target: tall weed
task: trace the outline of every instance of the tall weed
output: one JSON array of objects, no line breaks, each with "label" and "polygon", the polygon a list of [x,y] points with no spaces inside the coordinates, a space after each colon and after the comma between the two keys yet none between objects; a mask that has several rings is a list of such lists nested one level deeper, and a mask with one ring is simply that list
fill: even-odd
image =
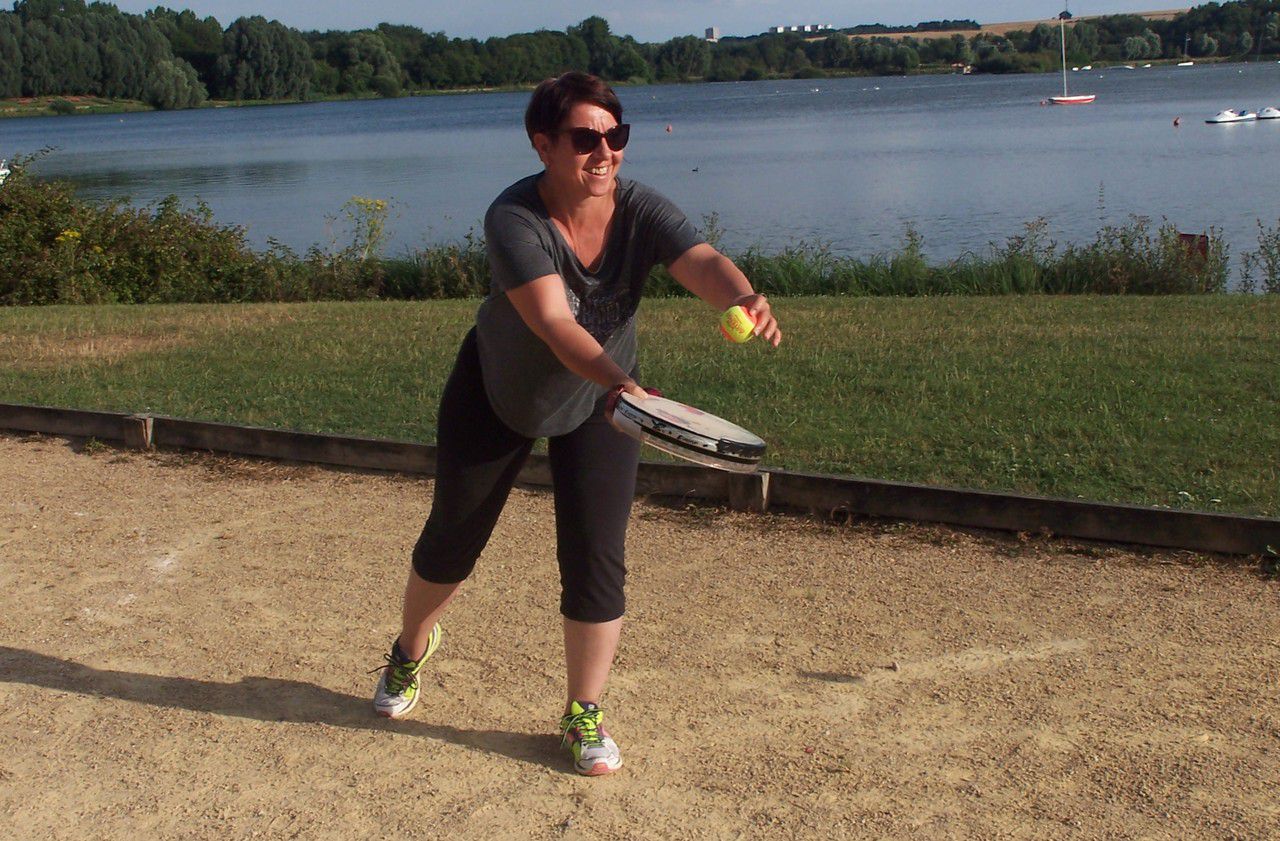
[{"label": "tall weed", "polygon": [[1244,286],[1247,291],[1253,291],[1259,281],[1262,291],[1271,294],[1280,294],[1280,223],[1275,227],[1265,226],[1259,219],[1258,224],[1257,251],[1242,253],[1242,270],[1244,278]]}]

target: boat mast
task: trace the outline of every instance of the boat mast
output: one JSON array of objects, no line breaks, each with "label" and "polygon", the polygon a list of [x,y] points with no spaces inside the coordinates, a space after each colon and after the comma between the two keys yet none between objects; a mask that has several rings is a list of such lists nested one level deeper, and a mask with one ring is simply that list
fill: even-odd
[{"label": "boat mast", "polygon": [[1060,21],[1060,41],[1062,56],[1063,97],[1068,96],[1067,87],[1067,77],[1065,51],[1065,17],[1067,13],[1065,10],[1059,17]]},{"label": "boat mast", "polygon": [[1058,39],[1062,42],[1062,96],[1066,96],[1066,18],[1059,16],[1057,22],[1062,30],[1062,37]]}]

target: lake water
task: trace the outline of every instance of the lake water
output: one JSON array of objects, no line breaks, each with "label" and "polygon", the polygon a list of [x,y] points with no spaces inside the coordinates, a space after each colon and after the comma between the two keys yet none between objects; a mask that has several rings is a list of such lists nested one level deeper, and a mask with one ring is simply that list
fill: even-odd
[{"label": "lake water", "polygon": [[[1102,223],[1124,222],[1131,213],[1168,219],[1184,232],[1220,228],[1235,252],[1256,246],[1256,220],[1275,225],[1280,217],[1280,193],[1272,186],[1280,147],[1280,120],[1212,127],[1202,121],[1224,108],[1280,105],[1280,64],[1264,63],[1070,73],[1072,93],[1097,93],[1093,106],[1061,108],[1039,103],[1061,89],[1059,76],[927,76],[619,88],[633,132],[623,172],[666,193],[695,220],[716,212],[731,250],[754,244],[773,249],[803,240],[829,242],[839,252],[863,256],[896,248],[908,223],[919,231],[932,258],[951,258],[1020,232],[1024,222],[1043,216],[1060,241],[1089,241]],[[71,179],[90,197],[126,196],[143,203],[170,194],[207,201],[219,222],[244,226],[255,245],[274,239],[301,250],[343,232],[328,221],[352,195],[392,200],[389,253],[460,237],[478,225],[489,202],[505,186],[539,167],[521,126],[527,94],[496,93],[334,103],[0,121],[0,157],[50,146],[59,150],[36,166],[39,175]]]}]

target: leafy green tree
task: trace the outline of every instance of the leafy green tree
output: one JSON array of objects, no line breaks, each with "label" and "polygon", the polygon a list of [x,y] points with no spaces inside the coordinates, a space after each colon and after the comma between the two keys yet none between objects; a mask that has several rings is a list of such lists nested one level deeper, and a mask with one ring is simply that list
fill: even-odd
[{"label": "leafy green tree", "polygon": [[224,33],[222,53],[215,63],[215,95],[221,98],[240,100],[249,99],[302,99],[307,96],[310,79],[314,71],[314,63],[309,46],[300,34],[276,21],[268,21],[259,15],[235,20]]},{"label": "leafy green tree", "polygon": [[649,64],[645,60],[633,39],[625,38],[620,41],[614,53],[610,69],[611,78],[626,81],[634,81],[645,82],[652,79],[652,71]]},{"label": "leafy green tree", "polygon": [[609,24],[604,18],[597,16],[590,16],[577,25],[569,28],[568,33],[582,40],[586,47],[588,60],[586,69],[589,73],[606,78],[614,78],[611,74],[619,40],[611,34]]},{"label": "leafy green tree", "polygon": [[1142,38],[1147,42],[1147,48],[1146,57],[1157,58],[1161,56],[1163,49],[1161,36],[1149,28],[1144,31]]},{"label": "leafy green tree", "polygon": [[823,67],[829,69],[847,69],[851,66],[854,56],[854,51],[850,43],[849,38],[842,34],[833,34],[824,39],[820,43],[817,62]]},{"label": "leafy green tree", "polygon": [[891,62],[893,67],[900,72],[906,73],[917,68],[920,63],[919,55],[915,49],[905,44],[901,44],[893,50]]},{"label": "leafy green tree", "polygon": [[866,70],[879,73],[886,73],[891,71],[894,55],[895,44],[887,39],[878,39],[871,41],[856,39],[860,67]]},{"label": "leafy green tree", "polygon": [[787,36],[769,35],[757,40],[758,63],[767,71],[780,72],[785,68],[788,55],[798,39],[788,38]]},{"label": "leafy green tree", "polygon": [[1219,46],[1218,40],[1203,32],[1201,32],[1192,38],[1192,49],[1195,55],[1200,56],[1212,56],[1217,53]]},{"label": "leafy green tree", "polygon": [[712,64],[712,51],[708,42],[690,35],[685,35],[668,41],[658,48],[657,65],[654,69],[656,77],[664,82],[685,82],[707,76]]},{"label": "leafy green tree", "polygon": [[384,73],[375,75],[370,81],[370,89],[380,97],[389,98],[401,97],[403,90],[400,77]]},{"label": "leafy green tree", "polygon": [[36,20],[47,21],[56,17],[68,17],[84,14],[86,10],[86,3],[82,0],[17,0],[14,4],[14,12],[25,22]]},{"label": "leafy green tree", "polygon": [[207,92],[194,68],[183,59],[162,60],[153,66],[147,80],[146,101],[159,109],[168,110],[196,107],[202,104],[207,98]]},{"label": "leafy green tree", "polygon": [[447,80],[440,87],[468,87],[482,84],[484,69],[479,55],[478,42],[453,39],[442,56],[442,71],[441,80]]},{"label": "leafy green tree", "polygon": [[1098,27],[1089,22],[1081,21],[1070,28],[1068,42],[1068,51],[1084,60],[1092,60],[1098,53],[1100,45],[1100,33]]},{"label": "leafy green tree", "polygon": [[950,38],[928,38],[918,44],[915,48],[918,52],[921,64],[969,64],[972,58],[967,39],[962,36],[957,36]]},{"label": "leafy green tree", "polygon": [[725,50],[713,53],[705,78],[710,81],[749,81],[763,78],[766,74],[764,68],[759,65],[752,65],[746,56]]},{"label": "leafy green tree", "polygon": [[197,72],[203,84],[208,85],[213,79],[214,67],[223,45],[223,26],[211,15],[201,19],[189,10],[177,11],[163,7],[158,7],[146,12],[146,16],[167,39],[175,56],[188,62]]},{"label": "leafy green tree", "polygon": [[22,21],[17,15],[5,12],[0,14],[0,97],[10,98],[22,95],[23,65],[22,38]]},{"label": "leafy green tree", "polygon": [[1060,28],[1046,23],[1041,23],[1034,27],[1026,41],[1019,49],[1024,52],[1053,51],[1060,51]]},{"label": "leafy green tree", "polygon": [[[358,94],[373,91],[385,96],[399,96],[402,84],[402,70],[398,61],[389,48],[386,40],[378,33],[367,31],[351,33],[329,33],[332,37],[323,60],[338,70],[337,92]],[[374,79],[379,80],[375,87]]]},{"label": "leafy green tree", "polygon": [[56,93],[56,84],[54,71],[47,47],[52,37],[48,27],[42,19],[30,17],[24,20],[21,44],[23,74],[22,79],[22,95],[27,96],[42,96]]},{"label": "leafy green tree", "polygon": [[1148,41],[1138,36],[1132,36],[1125,39],[1123,46],[1125,59],[1135,60],[1147,57],[1149,53],[1150,46]]},{"label": "leafy green tree", "polygon": [[56,19],[54,30],[63,37],[63,53],[67,58],[68,63],[63,72],[61,90],[67,93],[89,93],[97,88],[101,77],[100,59],[97,46],[98,36],[95,24],[96,16],[90,15],[75,19],[70,18]]}]

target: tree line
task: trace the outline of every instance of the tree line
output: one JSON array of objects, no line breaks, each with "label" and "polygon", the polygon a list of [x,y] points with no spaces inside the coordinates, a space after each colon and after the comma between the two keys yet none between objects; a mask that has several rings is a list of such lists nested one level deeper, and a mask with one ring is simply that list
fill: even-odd
[{"label": "tree line", "polygon": [[[877,24],[858,27],[867,37],[844,30],[818,39],[791,32],[712,41],[689,35],[649,44],[613,33],[606,19],[594,15],[563,31],[543,30],[481,40],[456,38],[412,26],[385,24],[361,31],[300,31],[260,16],[242,17],[225,26],[214,18],[158,6],[142,15],[125,14],[109,3],[80,0],[16,0],[12,12],[0,12],[0,98],[87,95],[143,101],[162,109],[195,107],[208,100],[295,100],[341,96],[394,96],[423,91],[528,85],[568,69],[583,69],[611,80],[634,83],[804,78],[828,75],[909,73],[923,66],[968,65],[978,72],[1027,72],[1058,67],[1061,30],[1051,22],[1004,35],[982,33],[926,37],[949,23],[972,29],[973,21],[935,21],[915,26],[913,34],[896,40],[874,35],[888,29]],[[1203,5],[1170,20],[1148,20],[1136,15],[1116,15],[1076,23],[1067,30],[1068,58],[1079,63],[1206,56],[1246,57],[1280,52],[1280,0],[1239,0]]]}]

